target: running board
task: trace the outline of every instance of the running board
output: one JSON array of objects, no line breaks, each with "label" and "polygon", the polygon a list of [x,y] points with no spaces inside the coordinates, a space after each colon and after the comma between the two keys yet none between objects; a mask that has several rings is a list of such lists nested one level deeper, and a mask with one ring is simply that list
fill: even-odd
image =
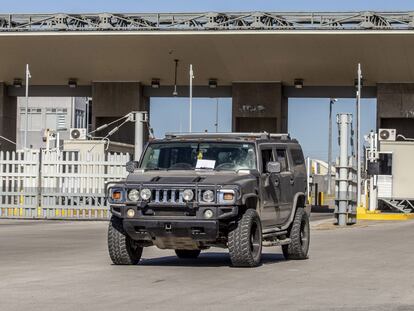
[{"label": "running board", "polygon": [[281,240],[263,241],[262,244],[263,247],[267,247],[278,246],[286,245],[291,243],[291,239],[289,238],[285,238],[287,239]]},{"label": "running board", "polygon": [[288,234],[287,233],[287,230],[282,230],[284,231],[276,231],[266,232],[262,232],[262,236],[265,240],[266,239],[279,236],[284,235]]}]

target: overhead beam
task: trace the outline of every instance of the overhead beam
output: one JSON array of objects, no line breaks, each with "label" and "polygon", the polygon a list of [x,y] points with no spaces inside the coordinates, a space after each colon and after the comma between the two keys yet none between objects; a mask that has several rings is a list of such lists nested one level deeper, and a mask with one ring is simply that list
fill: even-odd
[{"label": "overhead beam", "polygon": [[[173,96],[174,86],[161,86],[158,88],[153,88],[150,86],[144,86],[144,96],[148,97],[189,97],[189,86],[177,86],[177,95]],[[211,88],[208,86],[193,86],[193,97],[210,97],[214,98],[221,97],[232,97],[232,86],[218,86],[215,88]]]},{"label": "overhead beam", "polygon": [[221,30],[339,30],[370,30],[374,29],[389,30],[414,30],[414,14],[409,11],[396,12],[364,11],[362,12],[235,12],[172,13],[112,13],[78,14],[0,14],[0,32],[75,31],[100,31],[104,30],[119,31],[144,30],[164,30],[168,31],[175,30],[181,31],[196,30],[206,30],[210,31]]},{"label": "overhead beam", "polygon": [[[33,85],[29,87],[29,96],[32,97],[88,97],[92,96],[92,87],[89,85],[83,86],[79,86],[72,88],[66,85]],[[7,96],[18,97],[25,96],[25,87],[16,87],[10,84],[7,88]]]},{"label": "overhead beam", "polygon": [[[351,86],[305,86],[300,89],[293,87],[295,86],[282,86],[284,97],[307,98],[355,98],[355,87]],[[76,88],[71,88],[65,85],[34,85],[29,87],[29,96],[34,97],[92,97],[92,87],[88,85],[77,86]],[[232,97],[232,86],[218,86],[214,89],[207,86],[193,86],[193,97],[215,98],[220,97]],[[173,97],[174,86],[161,86],[158,88],[153,88],[150,86],[143,86],[143,95],[147,97]],[[7,88],[7,95],[13,97],[25,96],[25,91],[24,87],[17,87],[10,85]],[[377,86],[367,86],[362,89],[361,94],[363,98],[376,98],[377,94]],[[177,86],[177,97],[189,97],[189,86]]]},{"label": "overhead beam", "polygon": [[[283,86],[283,94],[285,97],[304,98],[356,98],[356,88],[352,86],[305,86],[302,88],[296,88],[293,86]],[[377,86],[367,86],[362,88],[361,95],[362,98],[376,98],[377,94]]]}]

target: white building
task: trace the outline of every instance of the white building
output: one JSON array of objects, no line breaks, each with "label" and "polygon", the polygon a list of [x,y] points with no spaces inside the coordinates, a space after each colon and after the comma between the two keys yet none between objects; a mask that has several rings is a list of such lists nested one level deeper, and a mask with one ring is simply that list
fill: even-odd
[{"label": "white building", "polygon": [[[36,149],[45,147],[45,143],[43,137],[46,129],[58,132],[60,140],[70,139],[69,138],[71,128],[87,128],[87,117],[88,98],[84,97],[31,97],[29,100],[27,120],[28,127],[27,136],[27,147]],[[24,138],[26,126],[26,99],[23,97],[18,97],[17,106],[17,133],[16,137],[17,149],[22,149],[24,146]]]}]

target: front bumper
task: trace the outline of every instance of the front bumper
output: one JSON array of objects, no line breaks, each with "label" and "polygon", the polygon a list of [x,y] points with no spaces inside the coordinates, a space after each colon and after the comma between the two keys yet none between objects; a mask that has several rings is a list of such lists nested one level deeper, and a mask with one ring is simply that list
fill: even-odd
[{"label": "front bumper", "polygon": [[[124,228],[129,237],[137,241],[146,241],[161,248],[192,249],[206,242],[214,242],[219,238],[220,232],[220,226],[222,222],[227,222],[238,215],[238,206],[201,206],[193,207],[189,206],[185,207],[160,206],[156,207],[153,206],[129,205],[110,206],[112,214],[122,219]],[[204,213],[208,208],[213,212],[213,217],[209,219],[204,218]],[[134,209],[135,213],[135,217],[127,217],[127,210]]]},{"label": "front bumper", "polygon": [[132,239],[140,241],[152,241],[160,239],[165,240],[189,238],[195,241],[213,241],[217,239],[219,231],[219,225],[217,220],[198,220],[176,219],[172,220],[162,219],[123,219],[123,225],[125,230]]}]

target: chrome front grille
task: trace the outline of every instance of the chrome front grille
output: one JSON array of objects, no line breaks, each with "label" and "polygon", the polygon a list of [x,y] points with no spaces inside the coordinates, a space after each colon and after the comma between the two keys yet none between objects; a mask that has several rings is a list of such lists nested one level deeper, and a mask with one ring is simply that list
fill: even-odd
[{"label": "chrome front grille", "polygon": [[156,189],[152,190],[151,202],[154,203],[184,203],[183,197],[183,193],[184,189]]},{"label": "chrome front grille", "polygon": [[[212,187],[200,188],[188,188],[190,187],[175,189],[177,188],[158,188],[146,187],[145,185],[141,188],[147,188],[151,190],[151,198],[148,203],[164,205],[163,204],[169,205],[167,204],[182,204],[189,203],[183,200],[183,194],[184,190],[189,189],[193,191],[194,197],[190,202],[208,203],[202,200],[202,196],[205,190],[212,190],[216,194],[216,189]],[[215,202],[215,199],[214,202],[210,202],[210,204]]]}]

